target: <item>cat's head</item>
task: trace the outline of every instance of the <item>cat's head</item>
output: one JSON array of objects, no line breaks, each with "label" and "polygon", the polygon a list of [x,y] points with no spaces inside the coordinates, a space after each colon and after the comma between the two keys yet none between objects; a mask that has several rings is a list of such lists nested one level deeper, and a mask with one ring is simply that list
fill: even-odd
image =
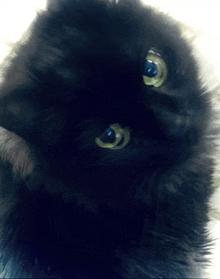
[{"label": "cat's head", "polygon": [[[89,188],[94,186],[108,188],[108,193],[117,189],[124,184],[133,183],[140,173],[150,174],[160,167],[166,167],[186,158],[192,154],[204,135],[209,115],[208,97],[202,93],[198,76],[197,64],[192,55],[190,47],[181,36],[176,24],[162,15],[154,12],[137,1],[130,0],[110,1],[69,1],[50,1],[48,11],[39,15],[32,28],[32,33],[27,44],[20,47],[17,57],[11,61],[16,73],[7,72],[3,89],[10,83],[10,91],[2,100],[5,118],[1,121],[2,125],[26,139],[48,163],[50,175],[69,183],[75,179],[80,186],[85,185]],[[15,79],[12,75],[20,77]]]}]

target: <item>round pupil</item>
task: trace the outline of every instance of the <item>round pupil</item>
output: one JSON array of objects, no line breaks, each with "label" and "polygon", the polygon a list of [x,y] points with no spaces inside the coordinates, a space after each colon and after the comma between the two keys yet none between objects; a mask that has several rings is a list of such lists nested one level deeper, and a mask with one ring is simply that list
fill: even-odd
[{"label": "round pupil", "polygon": [[114,143],[115,141],[115,132],[112,128],[108,128],[100,137],[101,141],[105,143]]},{"label": "round pupil", "polygon": [[157,76],[158,72],[158,70],[157,65],[153,62],[149,60],[147,60],[145,66],[144,72],[144,76],[151,77],[149,78]]}]

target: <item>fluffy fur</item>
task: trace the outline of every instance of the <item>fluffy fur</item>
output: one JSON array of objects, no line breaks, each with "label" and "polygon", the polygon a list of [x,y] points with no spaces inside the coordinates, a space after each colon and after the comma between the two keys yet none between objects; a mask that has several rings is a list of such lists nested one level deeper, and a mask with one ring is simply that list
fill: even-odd
[{"label": "fluffy fur", "polygon": [[[205,228],[207,222],[208,202],[212,189],[211,183],[213,167],[211,156],[212,143],[209,134],[212,111],[208,94],[203,94],[198,77],[198,69],[190,47],[181,36],[176,23],[133,0],[108,1],[88,0],[49,0],[47,11],[39,13],[31,28],[28,41],[17,47],[16,54],[11,60],[0,89],[0,156],[0,220],[1,224],[0,251],[0,277],[27,278],[53,277],[88,278],[181,278],[201,277],[201,267],[205,265],[209,242]],[[143,72],[147,54],[151,48],[157,49],[166,63],[169,73],[164,84],[160,88],[144,85]],[[131,139],[128,145],[118,150],[102,148],[95,141],[112,123],[118,123],[123,127],[130,127]]]}]

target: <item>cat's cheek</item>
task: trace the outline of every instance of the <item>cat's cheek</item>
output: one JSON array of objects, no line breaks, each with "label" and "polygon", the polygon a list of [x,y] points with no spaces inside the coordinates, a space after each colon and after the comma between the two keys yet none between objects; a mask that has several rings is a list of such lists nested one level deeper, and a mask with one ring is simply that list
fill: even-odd
[{"label": "cat's cheek", "polygon": [[168,138],[176,138],[183,139],[186,135],[189,128],[189,118],[185,116],[181,116],[179,115],[173,120],[165,119],[161,119],[162,123],[162,128],[165,134]]}]

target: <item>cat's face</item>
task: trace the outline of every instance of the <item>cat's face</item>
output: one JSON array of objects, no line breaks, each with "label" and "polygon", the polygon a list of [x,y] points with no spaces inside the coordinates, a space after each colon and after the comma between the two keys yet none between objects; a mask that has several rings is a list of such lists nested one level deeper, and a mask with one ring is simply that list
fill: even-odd
[{"label": "cat's face", "polygon": [[[64,10],[59,15],[51,13],[50,26],[42,25],[34,36],[35,50],[29,50],[30,59],[27,65],[28,69],[27,76],[31,80],[30,88],[25,88],[21,101],[19,96],[21,88],[14,90],[14,100],[5,104],[15,124],[12,129],[25,138],[40,151],[49,162],[50,171],[61,180],[60,174],[65,176],[65,181],[78,180],[81,188],[85,185],[90,189],[96,184],[107,195],[121,187],[124,192],[124,185],[132,184],[140,173],[151,173],[159,167],[171,165],[191,153],[199,138],[208,117],[206,97],[201,94],[200,85],[198,81],[196,64],[192,56],[190,48],[181,38],[177,29],[161,17],[161,21],[142,6],[132,5],[132,1],[119,1],[119,4],[111,3],[107,5],[98,1],[96,3],[85,1],[85,7],[78,5],[77,0],[72,9]],[[72,17],[64,15],[72,12]]]}]

